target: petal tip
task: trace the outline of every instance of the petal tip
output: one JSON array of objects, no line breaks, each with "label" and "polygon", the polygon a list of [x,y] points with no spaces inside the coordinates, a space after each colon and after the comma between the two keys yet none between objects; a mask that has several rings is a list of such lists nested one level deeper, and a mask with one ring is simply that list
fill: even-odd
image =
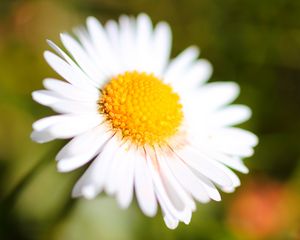
[{"label": "petal tip", "polygon": [[84,186],[82,189],[82,194],[84,197],[85,198],[91,200],[89,199],[94,199],[97,195],[97,193],[95,187],[91,185],[86,185],[88,186]]}]

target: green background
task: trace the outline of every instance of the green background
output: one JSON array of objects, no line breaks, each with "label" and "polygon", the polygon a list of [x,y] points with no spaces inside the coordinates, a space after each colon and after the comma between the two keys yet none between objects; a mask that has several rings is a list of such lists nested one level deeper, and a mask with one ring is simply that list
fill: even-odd
[{"label": "green background", "polygon": [[[300,187],[300,1],[296,0],[148,0],[106,0],[24,1],[0,0],[0,239],[65,239],[69,240],[94,239],[256,239],[300,239],[299,193]],[[45,49],[49,49],[45,40],[50,39],[59,44],[59,33],[72,30],[74,26],[83,25],[87,16],[93,15],[103,22],[111,18],[116,19],[122,14],[136,15],[141,12],[149,14],[155,23],[163,19],[171,24],[173,35],[173,57],[189,45],[198,45],[201,49],[201,56],[213,63],[214,73],[210,81],[235,81],[241,85],[241,94],[236,102],[248,105],[253,111],[253,118],[241,126],[259,135],[260,140],[255,155],[245,161],[251,172],[247,175],[240,175],[243,185],[233,194],[222,194],[223,202],[212,202],[205,205],[199,204],[189,226],[182,224],[173,232],[165,227],[160,212],[154,219],[143,216],[137,205],[136,201],[126,210],[119,209],[114,199],[103,194],[95,200],[74,200],[70,198],[72,186],[84,169],[77,170],[71,173],[63,174],[57,172],[54,159],[55,154],[64,141],[56,141],[41,145],[32,142],[29,137],[32,122],[44,116],[51,114],[50,110],[33,102],[31,98],[31,91],[42,88],[42,79],[56,75],[45,62],[42,55]]]}]

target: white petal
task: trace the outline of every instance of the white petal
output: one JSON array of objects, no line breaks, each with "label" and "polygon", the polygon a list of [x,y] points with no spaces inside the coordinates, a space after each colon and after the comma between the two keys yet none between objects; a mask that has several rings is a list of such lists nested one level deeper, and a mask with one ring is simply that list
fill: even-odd
[{"label": "white petal", "polygon": [[87,150],[95,143],[100,142],[104,143],[110,138],[111,138],[112,133],[108,132],[106,128],[104,126],[100,125],[96,127],[95,127],[84,133],[75,137],[66,144],[59,152],[56,157],[57,161],[68,158],[75,157],[75,156],[83,154]]},{"label": "white petal", "polygon": [[96,197],[98,193],[97,192],[97,188],[96,190],[95,186],[91,185],[87,185],[83,187],[82,190],[82,195],[87,199],[92,199]]},{"label": "white petal", "polygon": [[54,138],[71,138],[84,132],[98,125],[102,122],[102,117],[98,114],[89,114],[81,115],[69,114],[64,115],[60,115],[48,117],[39,120],[33,124],[34,131],[40,133],[33,133],[33,137],[35,141],[40,142],[46,142],[48,138],[43,139],[42,137],[43,135],[47,136],[51,136]]},{"label": "white petal", "polygon": [[98,114],[87,114],[80,116],[76,117],[72,117],[69,119],[65,119],[59,123],[56,124],[50,127],[49,132],[53,133],[55,135],[59,138],[69,138],[75,136],[88,130],[98,125],[102,122],[102,117]]},{"label": "white petal", "polygon": [[[103,75],[107,80],[112,76],[112,72],[106,68],[106,64],[107,64],[111,65],[109,69],[115,69],[117,64],[117,62],[115,58],[115,53],[111,48],[110,44],[109,44],[107,39],[104,39],[105,43],[107,47],[99,52],[98,45],[98,42],[96,47],[90,35],[85,28],[81,27],[82,28],[77,28],[74,30],[76,35],[77,35],[81,43],[88,55],[92,60],[95,64],[97,68],[97,73],[98,71],[97,77],[99,74],[99,81],[102,77]],[[117,70],[113,70],[114,73],[118,72]],[[105,46],[102,43],[101,46]],[[106,59],[106,63],[102,63],[105,61]],[[105,33],[104,36],[106,38]]]},{"label": "white petal", "polygon": [[57,102],[63,99],[63,98],[56,93],[48,90],[39,90],[32,92],[32,98],[37,102],[40,104],[47,106],[48,106]]},{"label": "white petal", "polygon": [[216,187],[207,177],[203,176],[200,172],[195,170],[192,167],[191,169],[192,171],[203,184],[203,186],[205,189],[210,198],[216,201],[220,201],[221,199],[220,193],[218,191]]},{"label": "white petal", "polygon": [[85,146],[81,146],[81,151],[77,151],[82,153],[80,154],[74,155],[70,157],[67,157],[59,159],[58,164],[58,169],[60,172],[64,172],[71,171],[87,163],[88,162],[100,152],[103,146],[108,140],[111,136],[111,133],[105,132],[104,128],[98,127],[88,132],[89,137],[88,141],[92,142],[92,144],[87,148],[82,148]]},{"label": "white petal", "polygon": [[80,44],[69,35],[66,33],[62,34],[61,35],[61,40],[65,47],[68,51],[74,58],[75,60],[81,68],[96,84],[96,86],[100,86],[106,79],[105,75],[100,72],[97,68],[95,64],[87,54]]},{"label": "white petal", "polygon": [[[166,181],[170,186],[170,192],[175,192],[182,201],[187,211],[194,210],[195,210],[196,206],[195,203],[189,194],[187,194],[186,190],[182,187],[176,178],[176,177],[172,172],[166,161],[167,161],[166,158],[170,157],[166,155],[163,151],[156,148],[157,160],[158,158],[160,168],[161,170],[161,175]],[[172,201],[177,202],[177,198]],[[172,196],[172,193],[169,195]]]},{"label": "white petal", "polygon": [[88,31],[91,37],[92,43],[95,48],[95,50],[97,53],[98,57],[97,57],[99,64],[97,65],[106,76],[111,76],[115,74],[116,74],[116,63],[115,59],[116,57],[111,49],[111,46],[107,38],[107,37],[106,33],[101,24],[96,18],[92,17],[88,17],[87,21],[87,25]]},{"label": "white petal", "polygon": [[[196,89],[210,78],[212,73],[212,66],[207,60],[201,59],[197,61],[186,70],[182,75],[179,81],[172,83],[173,84],[177,86],[173,87],[177,89],[181,92],[188,92],[195,91]],[[197,94],[199,94],[198,91]]]},{"label": "white petal", "polygon": [[166,158],[167,162],[174,174],[177,179],[184,188],[193,195],[194,198],[199,201],[205,203],[209,201],[210,199],[204,187],[203,188],[203,184],[181,160],[174,156],[171,158]]},{"label": "white petal", "polygon": [[235,191],[235,188],[233,187],[221,187],[221,189],[222,191],[227,193],[231,193]]},{"label": "white petal", "polygon": [[61,121],[61,119],[65,117],[66,116],[58,115],[53,115],[55,116],[51,116],[40,119],[35,122],[34,122],[32,126],[34,130],[39,131],[41,131]]},{"label": "white petal", "polygon": [[93,155],[88,152],[82,155],[73,157],[74,158],[63,159],[57,163],[57,168],[59,172],[67,172],[72,171],[84,165],[88,162],[93,158]]},{"label": "white petal", "polygon": [[219,185],[222,186],[232,186],[232,182],[230,178],[223,172],[218,163],[212,161],[198,151],[190,147],[185,147],[184,149],[176,151],[176,154],[185,162],[190,166]]},{"label": "white petal", "polygon": [[216,144],[227,143],[241,145],[251,147],[257,146],[258,140],[257,136],[250,132],[239,128],[227,127],[229,128],[220,129],[210,135],[210,140],[211,142]]},{"label": "white petal", "polygon": [[213,83],[209,83],[204,85],[192,94],[190,92],[186,104],[190,105],[191,109],[195,110],[195,106],[197,106],[197,111],[201,112],[202,114],[211,112],[215,110],[232,102],[239,94],[239,87],[236,83],[232,82],[217,82]]},{"label": "white petal", "polygon": [[111,61],[113,61],[113,70],[115,74],[120,73],[126,71],[122,63],[122,60],[120,56],[121,52],[120,35],[119,27],[116,21],[110,20],[106,23],[105,27],[107,38],[111,46],[110,52],[111,51],[113,55],[113,57]]},{"label": "white petal", "polygon": [[241,172],[244,173],[248,173],[249,171],[240,158],[226,155],[226,154],[214,151],[216,150],[214,149],[215,150],[211,150],[207,153],[209,157],[210,157],[226,165],[231,168]]},{"label": "white petal", "polygon": [[188,72],[187,79],[188,80],[190,81],[190,85],[195,87],[201,85],[207,81],[208,81],[212,74],[213,70],[212,66],[210,62],[204,59],[201,59],[196,62],[191,71]]},{"label": "white petal", "polygon": [[151,57],[148,57],[152,54],[151,50],[152,42],[152,24],[150,19],[147,15],[142,13],[138,15],[136,25],[137,23],[136,30],[136,45],[138,58],[137,59],[137,70],[140,71],[144,71],[148,73],[151,73]]},{"label": "white petal", "polygon": [[167,227],[170,229],[172,229],[172,230],[177,228],[179,221],[175,218],[172,216],[168,214],[164,214],[164,217],[163,218]]},{"label": "white petal", "polygon": [[[95,87],[99,87],[99,84],[95,83],[95,81],[92,81],[88,76],[87,78],[86,73],[82,72],[82,71],[78,66],[63,50],[59,48],[56,44],[49,40],[47,40],[47,42],[51,48],[62,57],[71,67],[72,71],[76,73],[77,75],[83,79],[88,82],[88,84]],[[92,87],[91,89],[90,86],[88,86],[82,87],[81,83],[82,82],[75,79],[71,80],[71,79],[65,79],[70,82],[71,81],[73,82],[73,84],[81,89],[85,89],[85,88],[91,92],[95,91],[96,90]],[[50,53],[52,53],[47,51],[44,53],[44,57],[51,67],[52,66],[49,62],[46,57],[46,54]],[[58,72],[60,75],[64,77],[64,76],[59,73],[61,72]],[[51,57],[49,57],[49,60],[51,60]],[[56,70],[52,67],[56,72],[58,70]],[[57,57],[57,56],[53,54],[53,55]]]},{"label": "white petal", "polygon": [[[218,184],[221,188],[230,189],[233,187],[234,188],[238,186],[240,186],[240,181],[236,174],[233,172],[228,168],[222,164],[218,164],[218,168],[229,177],[232,183],[231,187],[230,185],[228,185],[226,186]],[[198,148],[197,152],[199,153],[201,152],[206,159],[208,161],[215,162],[213,161],[218,161],[217,158],[218,156],[219,158],[221,154],[218,154],[218,150],[217,152],[216,149],[212,150],[212,148],[210,151],[205,149],[205,150]]]},{"label": "white petal", "polygon": [[77,65],[66,53],[53,42],[51,40],[47,40],[48,45],[61,57],[69,64],[74,67],[77,67]]},{"label": "white petal", "polygon": [[116,194],[116,193],[118,189],[118,185],[119,181],[118,180],[120,176],[119,173],[122,172],[121,170],[124,160],[126,161],[127,156],[128,158],[127,152],[127,148],[129,147],[127,142],[121,142],[119,147],[111,161],[110,165],[107,171],[107,176],[105,185],[105,189],[107,194],[112,195]]},{"label": "white petal", "polygon": [[176,81],[182,81],[181,77],[182,75],[186,70],[198,56],[199,52],[198,48],[194,47],[189,47],[181,53],[173,60],[171,62],[168,67],[167,66],[166,72],[164,75],[164,81],[165,83],[169,83],[173,85]]},{"label": "white petal", "polygon": [[151,175],[148,168],[146,161],[147,161],[145,156],[141,153],[137,156],[135,170],[135,189],[136,195],[138,202],[139,205],[144,214],[150,217],[152,217],[156,214],[157,210],[157,204],[154,192],[153,184],[152,182]]},{"label": "white petal", "polygon": [[136,70],[137,55],[136,46],[135,22],[127,16],[123,15],[122,15],[119,20],[120,26],[119,39],[120,37],[120,57],[122,60],[122,69],[126,70],[127,71],[131,71]]},{"label": "white petal", "polygon": [[[162,180],[163,176],[161,176],[161,172],[158,172],[157,165],[158,164],[157,160],[153,159],[152,159],[148,156],[149,152],[147,152],[147,160],[148,166],[150,169],[153,181],[155,187],[154,189],[155,191],[161,207],[165,206],[166,209],[176,218],[182,221],[187,222],[189,221],[190,214],[186,210],[186,209],[177,194],[166,179]],[[178,200],[175,202],[173,201]]]},{"label": "white petal", "polygon": [[107,38],[109,41],[114,50],[119,51],[120,51],[120,38],[119,27],[116,21],[112,20],[108,20],[105,26],[106,34],[107,34]]},{"label": "white petal", "polygon": [[153,37],[153,70],[155,74],[159,77],[162,77],[162,74],[164,71],[168,62],[170,56],[172,41],[172,36],[170,27],[167,23],[163,22],[159,22],[161,23],[158,23],[154,30]]},{"label": "white petal", "polygon": [[94,192],[93,196],[95,196],[102,191],[106,177],[107,177],[107,171],[110,164],[111,160],[119,146],[118,139],[114,136],[108,140],[107,144],[103,148],[103,149],[96,159],[92,162],[88,169],[85,172],[82,177],[78,180],[73,189],[72,194],[73,197],[85,196],[85,197],[90,198],[90,193],[86,196],[84,189],[87,187],[91,189],[92,187]]},{"label": "white petal", "polygon": [[217,127],[230,126],[242,123],[246,121],[250,118],[251,114],[251,109],[243,105],[231,105],[218,111],[211,115],[210,118],[209,122],[211,126]]},{"label": "white petal", "polygon": [[98,113],[99,106],[98,105],[96,101],[89,101],[84,102],[76,100],[68,100],[62,96],[61,96],[55,92],[48,90],[37,90],[39,91],[34,91],[32,94],[34,100],[39,103],[52,108],[55,111],[59,113]]},{"label": "white petal", "polygon": [[85,91],[75,87],[71,84],[58,80],[50,78],[48,78],[43,81],[44,86],[49,90],[53,91],[57,94],[67,99],[70,99],[80,101],[97,101],[99,98],[99,92],[87,92]]},{"label": "white petal", "polygon": [[[231,180],[233,184],[230,187],[231,189],[231,187],[235,188],[241,185],[240,180],[236,174],[231,170],[225,166],[221,164],[221,165],[218,166],[222,169],[222,170]],[[225,186],[225,190],[227,188],[230,186]]]},{"label": "white petal", "polygon": [[79,88],[88,91],[95,92],[99,91],[92,85],[94,84],[78,67],[70,65],[56,55],[48,51],[44,52],[44,56],[49,65],[60,75],[66,80],[70,83]]},{"label": "white petal", "polygon": [[59,113],[72,113],[77,114],[84,113],[93,114],[98,114],[99,105],[95,102],[80,102],[72,100],[63,100],[47,105],[49,106],[55,111]]},{"label": "white petal", "polygon": [[239,145],[233,145],[224,143],[224,144],[216,146],[215,145],[215,150],[227,154],[234,156],[245,157],[249,157],[253,155],[254,151],[251,147],[247,147]]},{"label": "white petal", "polygon": [[51,141],[55,139],[56,137],[52,135],[48,132],[38,131],[33,131],[30,136],[32,140],[39,143],[43,143]]},{"label": "white petal", "polygon": [[118,173],[119,174],[118,179],[118,183],[117,200],[121,208],[127,208],[130,204],[132,200],[133,194],[134,173],[134,169],[136,157],[136,152],[133,151],[133,149],[129,149],[127,153],[127,156],[124,156],[122,160],[122,164]]}]

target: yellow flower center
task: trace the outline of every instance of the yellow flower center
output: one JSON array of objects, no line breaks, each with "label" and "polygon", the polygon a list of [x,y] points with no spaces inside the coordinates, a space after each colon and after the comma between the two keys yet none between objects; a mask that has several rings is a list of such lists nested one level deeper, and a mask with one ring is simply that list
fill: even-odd
[{"label": "yellow flower center", "polygon": [[171,87],[165,84],[153,75],[142,72],[133,71],[124,73],[112,78],[104,87],[99,102],[99,109],[114,130],[119,130],[122,134],[123,138],[131,140],[135,144],[141,145],[150,144],[148,145],[160,144],[164,144],[166,140],[176,134],[183,119],[182,105],[180,104],[178,94],[174,93]]}]

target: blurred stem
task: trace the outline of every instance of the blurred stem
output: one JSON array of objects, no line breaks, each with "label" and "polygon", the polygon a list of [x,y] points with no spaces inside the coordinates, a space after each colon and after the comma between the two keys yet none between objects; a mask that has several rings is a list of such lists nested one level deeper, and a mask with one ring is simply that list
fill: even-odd
[{"label": "blurred stem", "polygon": [[6,197],[2,200],[3,206],[6,206],[6,211],[10,209],[14,206],[20,195],[30,182],[35,176],[46,164],[50,162],[49,160],[53,158],[59,147],[62,147],[59,145],[55,145],[54,147],[47,151],[46,152],[43,156],[32,168],[19,182]]},{"label": "blurred stem", "polygon": [[[22,229],[21,230],[16,226],[19,224],[17,218],[12,210],[13,210],[15,204],[19,198],[22,193],[38,173],[41,170],[49,163],[51,159],[53,159],[57,151],[62,145],[58,144],[46,151],[39,161],[38,160],[31,169],[19,182],[12,190],[0,203],[0,238],[4,236],[4,239],[26,239]],[[72,202],[66,204],[67,208],[62,211],[57,218],[67,216],[75,204]]]}]

